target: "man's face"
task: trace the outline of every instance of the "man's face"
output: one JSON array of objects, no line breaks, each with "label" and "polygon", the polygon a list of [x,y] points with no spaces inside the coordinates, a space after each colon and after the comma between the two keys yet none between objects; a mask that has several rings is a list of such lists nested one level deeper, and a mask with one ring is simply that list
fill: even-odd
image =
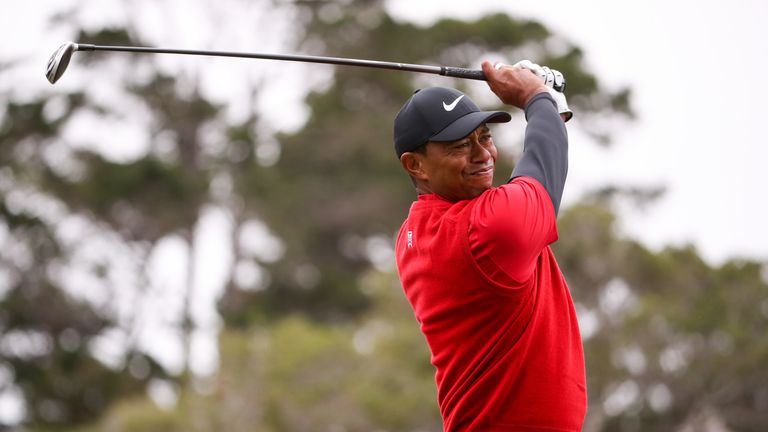
[{"label": "man's face", "polygon": [[491,133],[487,126],[483,124],[463,139],[450,142],[427,142],[426,147],[426,153],[420,156],[423,175],[422,182],[426,192],[435,193],[452,202],[475,198],[492,186],[493,177],[497,155],[497,150],[493,142]]}]

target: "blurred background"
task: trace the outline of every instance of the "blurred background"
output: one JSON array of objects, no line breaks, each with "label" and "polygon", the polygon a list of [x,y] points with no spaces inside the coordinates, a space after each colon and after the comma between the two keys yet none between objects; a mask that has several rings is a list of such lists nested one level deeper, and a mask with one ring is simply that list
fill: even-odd
[{"label": "blurred background", "polygon": [[[270,61],[119,53],[75,53],[66,75],[53,87],[43,77],[47,58],[64,42],[313,54],[477,68],[483,59],[515,61],[526,58],[564,72],[574,119],[570,124],[571,166],[555,251],[576,302],[587,360],[589,411],[584,431],[768,431],[768,248],[764,122],[768,4],[759,1],[597,2],[408,1],[401,0],[35,1],[9,0],[0,18],[0,273],[0,431],[440,431],[441,425],[429,353],[398,282],[393,256],[394,236],[416,194],[394,156],[391,127],[394,114],[416,88],[432,85],[458,86],[486,109],[504,109],[482,83],[396,72]],[[496,183],[503,183],[521,152],[524,118],[513,109],[513,122],[493,129],[502,157]]]}]

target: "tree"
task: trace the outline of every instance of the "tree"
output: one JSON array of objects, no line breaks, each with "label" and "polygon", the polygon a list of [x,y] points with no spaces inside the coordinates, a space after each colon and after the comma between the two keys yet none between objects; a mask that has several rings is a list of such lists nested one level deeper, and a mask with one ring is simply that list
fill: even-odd
[{"label": "tree", "polygon": [[[84,113],[94,113],[102,119],[126,118],[122,105],[107,105],[79,92],[17,104],[9,96],[0,133],[6,182],[0,201],[0,217],[10,233],[4,275],[10,283],[2,298],[3,311],[1,329],[5,347],[3,366],[13,382],[6,385],[19,389],[27,405],[26,420],[30,425],[77,425],[99,416],[116,398],[143,392],[151,378],[169,378],[169,373],[141,347],[140,332],[146,315],[143,307],[151,291],[148,268],[153,247],[163,238],[174,234],[187,241],[190,257],[195,253],[194,230],[202,208],[210,201],[207,192],[211,168],[204,166],[199,131],[215,118],[219,110],[196,93],[180,97],[173,88],[177,79],[155,72],[148,81],[135,80],[126,86],[153,117],[152,137],[173,135],[173,155],[153,153],[129,162],[113,162],[94,150],[77,150],[59,138],[64,128]],[[141,44],[124,29],[105,29],[94,33],[82,32],[75,38],[82,42],[125,44]],[[186,290],[178,325],[186,348],[194,326],[190,308],[193,265],[187,265]],[[103,344],[113,344],[112,358],[104,359]],[[95,257],[93,249],[112,249]],[[124,277],[126,267],[135,277]],[[78,233],[72,238],[73,225]]]},{"label": "tree", "polygon": [[[46,120],[46,100],[38,99],[23,103],[11,101],[6,94],[1,99],[6,113],[0,124],[0,174],[3,180],[0,189],[0,228],[3,246],[0,255],[0,368],[4,372],[0,390],[23,398],[26,419],[33,424],[71,424],[89,420],[106,408],[116,397],[138,392],[147,377],[159,371],[152,360],[138,353],[133,353],[135,361],[146,365],[146,376],[138,377],[108,367],[95,359],[91,352],[99,337],[117,325],[113,316],[99,309],[97,305],[68,288],[64,269],[77,259],[74,248],[61,232],[61,227],[68,214],[66,204],[45,190],[46,164],[45,144],[55,136],[72,110],[68,110],[54,121]],[[83,270],[95,279],[105,278],[99,266]],[[74,94],[67,97],[68,106],[73,109],[81,103],[81,95]]]},{"label": "tree", "polygon": [[693,247],[668,248],[654,253],[635,241],[620,237],[616,231],[616,218],[604,200],[587,201],[568,210],[559,219],[560,240],[555,244],[555,250],[576,302],[585,344],[590,405],[586,430],[604,431],[660,430],[704,430],[703,419],[721,424],[733,431],[758,431],[768,425],[764,392],[768,377],[760,365],[768,359],[768,340],[761,331],[768,322],[768,308],[753,303],[763,297],[767,284],[764,264],[736,259],[715,267],[704,262]]}]

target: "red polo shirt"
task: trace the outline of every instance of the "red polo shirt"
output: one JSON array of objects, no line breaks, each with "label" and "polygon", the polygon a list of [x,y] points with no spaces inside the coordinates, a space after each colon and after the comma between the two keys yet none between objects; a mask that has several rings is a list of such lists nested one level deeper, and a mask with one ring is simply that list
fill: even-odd
[{"label": "red polo shirt", "polygon": [[396,241],[396,258],[402,285],[430,348],[435,369],[439,403],[446,431],[580,431],[586,412],[586,388],[583,350],[573,303],[565,281],[548,245],[557,239],[554,208],[543,186],[531,177],[520,177],[503,186],[491,189],[474,199],[451,203],[435,195],[422,195],[413,204]]}]

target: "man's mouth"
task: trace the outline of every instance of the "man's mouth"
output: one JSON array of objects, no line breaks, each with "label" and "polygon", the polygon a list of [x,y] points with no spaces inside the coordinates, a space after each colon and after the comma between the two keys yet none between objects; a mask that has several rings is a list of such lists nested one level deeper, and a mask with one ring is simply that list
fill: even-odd
[{"label": "man's mouth", "polygon": [[491,165],[485,167],[475,171],[471,172],[471,175],[478,176],[482,176],[492,174],[495,168]]}]

